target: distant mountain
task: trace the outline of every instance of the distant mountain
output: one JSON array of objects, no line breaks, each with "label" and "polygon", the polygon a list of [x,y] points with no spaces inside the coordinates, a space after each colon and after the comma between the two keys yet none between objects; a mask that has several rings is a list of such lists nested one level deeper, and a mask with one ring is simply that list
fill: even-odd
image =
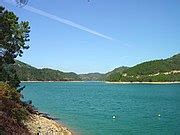
[{"label": "distant mountain", "polygon": [[177,54],[172,57],[167,59],[155,60],[147,62],[142,63],[135,66],[127,69],[122,72],[115,72],[111,78],[106,78],[107,81],[114,81],[131,82],[135,81],[142,82],[149,82],[154,81],[152,82],[165,81],[180,81],[180,54]]},{"label": "distant mountain", "polygon": [[79,80],[88,81],[105,81],[103,80],[117,82],[117,81],[126,82],[156,82],[160,81],[164,82],[169,81],[180,81],[180,54],[177,54],[172,57],[167,59],[155,60],[142,63],[137,65],[133,67],[127,67],[123,66],[115,69],[112,71],[105,74],[97,73],[79,74],[78,76],[77,74],[72,72],[68,73],[65,73],[60,71],[47,68],[39,69],[25,63],[18,61],[16,61],[15,67],[19,76],[20,80],[27,81],[81,81]]},{"label": "distant mountain", "polygon": [[128,67],[122,66],[123,67],[116,68],[112,71],[109,72],[105,74],[97,73],[91,73],[83,74],[79,74],[80,78],[84,81],[104,81],[115,77],[113,76],[116,75],[118,72],[118,74],[123,72],[124,70],[128,69]]},{"label": "distant mountain", "polygon": [[79,74],[79,75],[81,79],[81,80],[86,81],[100,81],[104,80],[104,79],[106,75],[105,74],[97,73],[90,73],[86,74]]},{"label": "distant mountain", "polygon": [[21,81],[80,81],[81,79],[77,74],[72,72],[68,73],[66,73],[56,70],[46,68],[40,69],[38,69],[27,64],[17,60],[15,64],[15,68],[19,77]]}]

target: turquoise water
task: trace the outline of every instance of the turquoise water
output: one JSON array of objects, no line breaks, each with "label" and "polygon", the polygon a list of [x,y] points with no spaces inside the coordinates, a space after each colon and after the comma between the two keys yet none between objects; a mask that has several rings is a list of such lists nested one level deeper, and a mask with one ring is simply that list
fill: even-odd
[{"label": "turquoise water", "polygon": [[[143,84],[107,84],[103,82],[56,82],[46,83],[22,83],[26,85],[26,87],[22,92],[26,100],[32,99],[33,103],[40,111],[48,113],[57,118],[59,118],[62,123],[74,131],[78,134],[83,135],[137,135],[141,134],[158,135],[176,135],[180,134],[180,84],[161,85]],[[114,115],[116,118],[112,119]]]}]

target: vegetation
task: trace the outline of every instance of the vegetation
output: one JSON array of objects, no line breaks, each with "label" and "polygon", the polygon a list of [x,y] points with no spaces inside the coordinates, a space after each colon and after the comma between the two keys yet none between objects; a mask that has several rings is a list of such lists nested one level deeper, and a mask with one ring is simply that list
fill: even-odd
[{"label": "vegetation", "polygon": [[[102,81],[109,80],[113,79],[113,81],[116,81],[120,79],[121,75],[121,73],[125,70],[129,68],[124,66],[123,66],[118,68],[117,68],[112,71],[105,74],[97,73],[80,74],[78,75],[80,76],[82,80],[87,81]],[[120,74],[117,76],[116,73]]]},{"label": "vegetation", "polygon": [[47,69],[49,68],[38,69],[22,62],[18,61],[16,61],[15,65],[14,65],[17,72],[17,74],[20,80],[23,81],[78,81],[82,79],[76,74],[72,72],[68,73],[65,73],[57,70]]},{"label": "vegetation", "polygon": [[146,75],[160,73],[167,72],[175,70],[180,70],[180,54],[177,54],[170,58],[163,60],[164,59],[160,60],[156,60],[142,63],[143,64],[139,64],[131,68],[130,68],[126,71],[127,75],[131,76],[142,75]]},{"label": "vegetation", "polygon": [[123,70],[125,71],[112,72],[110,76],[105,79],[108,81],[113,81],[132,82],[159,82],[176,81],[180,81],[180,54],[177,54],[170,58],[162,60],[156,60],[142,63],[130,68]]},{"label": "vegetation", "polygon": [[107,73],[106,76],[105,80],[111,81],[116,82],[114,81],[119,81],[121,79],[123,71],[127,70],[128,68],[129,67],[121,66],[123,67],[116,68],[112,71]]},{"label": "vegetation", "polygon": [[24,21],[18,22],[18,18],[19,19],[13,12],[10,12],[6,10],[2,7],[0,7],[0,81],[2,81],[6,82],[12,87],[19,87],[19,83],[20,83],[16,74],[16,72],[12,66],[15,62],[14,58],[15,59],[18,56],[22,57],[23,51],[24,49],[28,49],[30,47],[24,43],[28,41],[29,41],[29,34],[30,30],[29,23]]},{"label": "vegetation", "polygon": [[8,84],[0,83],[0,120],[0,134],[23,134],[21,133],[29,134],[29,133],[25,126],[24,127],[22,121],[26,119],[28,117],[29,111],[29,109],[32,113],[31,106],[32,105],[28,105],[25,103],[21,102],[20,98],[21,96],[21,95],[16,89],[9,86]]},{"label": "vegetation", "polygon": [[10,12],[6,10],[2,7],[0,7],[0,134],[29,134],[29,132],[23,124],[23,121],[28,117],[29,113],[31,113],[35,112],[31,104],[23,102],[20,100],[22,96],[21,97],[20,91],[24,88],[19,88],[20,84],[20,82],[15,70],[14,66],[16,56],[22,56],[23,52],[24,49],[28,49],[30,47],[26,45],[25,46],[25,42],[29,41],[28,37],[29,37],[30,28],[28,22],[18,22],[18,17],[12,12]]},{"label": "vegetation", "polygon": [[[121,67],[117,68],[112,71],[105,74],[96,73],[80,74],[78,75],[72,72],[70,73],[66,73],[56,70],[54,70],[46,68],[42,69],[38,69],[22,62],[18,61],[16,61],[15,68],[17,72],[20,79],[20,80],[27,81],[81,81],[79,80],[88,81],[105,81],[103,80],[117,82],[117,81],[128,82],[145,82],[172,81],[180,81],[179,73],[180,69],[180,54],[177,54],[170,58],[162,60],[156,60],[142,63],[130,68],[128,67]],[[176,71],[178,72],[173,72],[171,73],[171,71]],[[166,73],[170,72],[169,74]]]},{"label": "vegetation", "polygon": [[171,82],[180,81],[180,73],[170,74],[166,74],[168,75],[161,73],[160,74],[156,76],[152,76],[144,75],[137,77],[139,78],[135,77],[121,77],[120,80],[117,81],[128,82]]},{"label": "vegetation", "polygon": [[97,73],[90,73],[86,74],[79,74],[79,75],[81,79],[81,80],[86,81],[103,81],[106,75],[105,74]]}]

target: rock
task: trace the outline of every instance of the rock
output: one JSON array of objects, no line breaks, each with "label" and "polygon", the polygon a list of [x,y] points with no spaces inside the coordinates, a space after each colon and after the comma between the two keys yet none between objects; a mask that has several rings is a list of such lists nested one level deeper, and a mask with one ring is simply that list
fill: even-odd
[{"label": "rock", "polygon": [[29,120],[24,123],[28,126],[27,127],[31,133],[35,133],[40,132],[40,134],[52,134],[57,133],[57,135],[72,135],[72,134],[67,128],[60,125],[60,124],[53,120],[48,118],[41,115],[32,115]]}]

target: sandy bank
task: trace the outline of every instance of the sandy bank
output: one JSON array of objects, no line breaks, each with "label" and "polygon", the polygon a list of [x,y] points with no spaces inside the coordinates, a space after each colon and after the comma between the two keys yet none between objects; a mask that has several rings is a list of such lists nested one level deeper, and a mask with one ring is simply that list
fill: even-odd
[{"label": "sandy bank", "polygon": [[104,83],[117,84],[180,84],[180,82],[178,81],[176,82],[106,82]]},{"label": "sandy bank", "polygon": [[33,134],[35,134],[39,133],[39,135],[72,135],[72,132],[68,129],[65,127],[61,125],[57,122],[53,120],[52,120],[40,115],[39,115],[34,114],[30,116],[29,120],[26,121],[25,124],[30,132]]}]

